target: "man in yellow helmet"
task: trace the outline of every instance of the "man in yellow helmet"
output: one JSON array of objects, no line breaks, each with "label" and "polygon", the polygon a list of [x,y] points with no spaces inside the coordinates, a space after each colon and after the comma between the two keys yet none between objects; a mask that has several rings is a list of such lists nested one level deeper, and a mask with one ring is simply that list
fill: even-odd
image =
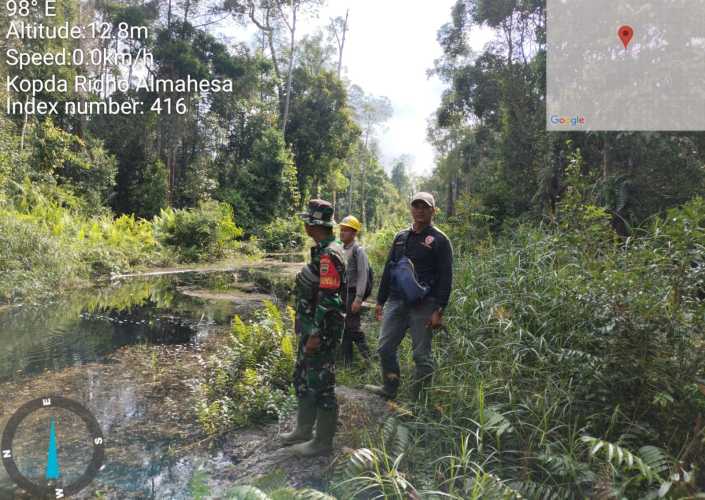
[{"label": "man in yellow helmet", "polygon": [[339,223],[340,239],[343,243],[346,260],[347,286],[343,293],[343,298],[346,305],[346,320],[341,349],[344,364],[350,364],[353,359],[353,344],[357,345],[365,361],[369,361],[370,355],[365,335],[361,330],[361,320],[360,316],[362,303],[371,291],[371,274],[367,255],[356,239],[358,233],[361,229],[361,225],[356,217],[349,215]]}]

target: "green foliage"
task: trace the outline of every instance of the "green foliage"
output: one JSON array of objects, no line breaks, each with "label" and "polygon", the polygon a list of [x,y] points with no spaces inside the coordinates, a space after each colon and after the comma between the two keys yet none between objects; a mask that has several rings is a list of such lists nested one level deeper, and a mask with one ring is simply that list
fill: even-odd
[{"label": "green foliage", "polygon": [[226,498],[230,499],[293,500],[335,500],[335,498],[317,490],[310,488],[297,489],[287,486],[287,474],[278,468],[262,476],[258,477],[252,484],[246,485],[238,486],[228,492]]},{"label": "green foliage", "polygon": [[651,446],[645,446],[639,451],[647,457],[648,463],[641,457],[634,454],[630,451],[618,445],[588,436],[584,436],[580,439],[590,447],[590,456],[597,456],[599,452],[606,456],[606,461],[616,467],[621,468],[627,471],[636,471],[640,476],[640,478],[650,482],[662,482],[661,473],[668,471],[670,461],[658,448]]},{"label": "green foliage", "polygon": [[299,490],[287,487],[270,490],[265,488],[261,489],[250,485],[236,487],[228,492],[227,500],[323,500],[335,500],[335,498],[319,491],[309,488],[305,488]]},{"label": "green foliage", "polygon": [[268,302],[256,321],[245,324],[238,315],[233,319],[230,340],[224,351],[210,358],[206,381],[202,387],[202,395],[197,408],[200,423],[207,433],[214,434],[236,427],[243,426],[267,416],[276,416],[289,400],[288,390],[296,352],[295,337],[292,332],[293,311],[289,310],[290,318],[285,319],[275,305]]},{"label": "green foliage", "polygon": [[[579,149],[585,161],[579,173],[589,178],[595,199],[592,204],[606,210],[616,231],[624,237],[650,217],[702,194],[705,189],[705,144],[702,133],[680,134],[665,132],[592,132],[577,134],[546,134],[546,0],[475,0],[455,2],[449,21],[437,32],[443,55],[435,61],[435,72],[447,85],[434,121],[429,128],[429,136],[439,155],[429,186],[437,195],[437,200],[450,216],[455,216],[453,206],[465,193],[482,202],[480,212],[492,216],[497,224],[519,218],[539,221],[545,216],[552,218],[566,188],[572,185],[566,175],[571,163],[571,156]],[[495,39],[478,54],[473,54],[468,43],[471,33],[481,25],[495,28]],[[524,49],[528,41],[532,50]]]},{"label": "green foliage", "polygon": [[365,238],[365,247],[368,257],[376,272],[376,276],[381,276],[381,272],[388,256],[395,235],[406,226],[402,224],[389,225],[379,230]]},{"label": "green foliage", "polygon": [[82,209],[65,206],[70,204],[80,207],[81,202],[57,188],[47,188],[43,190],[27,179],[21,185],[15,184],[15,190],[11,190],[14,208],[0,209],[0,240],[4,249],[0,263],[0,269],[7,277],[0,286],[0,295],[5,301],[31,300],[68,289],[86,281],[91,275],[125,271],[141,265],[165,262],[165,257],[154,236],[151,222],[124,215],[114,220],[110,215],[87,216]]},{"label": "green foliage", "polygon": [[281,252],[298,250],[302,249],[305,242],[306,236],[303,220],[298,217],[292,217],[288,218],[278,218],[273,220],[269,223],[255,230],[257,237],[257,242],[262,249],[269,252]]},{"label": "green foliage", "polygon": [[[439,367],[428,415],[421,414],[415,425],[425,446],[407,457],[416,482],[433,476],[441,489],[458,498],[483,498],[507,488],[529,498],[652,497],[660,492],[670,498],[694,494],[703,482],[702,426],[696,423],[705,410],[705,393],[697,382],[704,376],[705,304],[702,299],[705,255],[705,202],[698,198],[654,220],[650,227],[625,242],[614,238],[606,211],[586,204],[580,184],[567,192],[557,210],[558,229],[521,226],[493,242],[483,242],[458,262],[453,301],[446,314],[449,334],[436,343]],[[440,455],[433,470],[426,465]]]},{"label": "green foliage", "polygon": [[189,490],[191,497],[195,500],[202,500],[206,498],[210,493],[207,482],[207,473],[201,469],[197,469],[193,474],[189,482]]},{"label": "green foliage", "polygon": [[85,276],[85,269],[80,260],[76,249],[66,244],[60,239],[55,237],[47,227],[40,225],[14,212],[0,211],[0,272],[3,277],[0,281],[0,301],[11,302],[27,298],[44,297],[55,290],[72,287],[81,276]]},{"label": "green foliage", "polygon": [[64,131],[56,126],[48,119],[37,125],[31,141],[32,155],[30,160],[34,174],[38,179],[57,183],[83,197],[84,206],[90,209],[104,205],[112,189],[116,173],[115,160],[104,149],[100,141],[90,136],[84,139]]},{"label": "green foliage", "polygon": [[249,211],[252,216],[252,220],[262,223],[272,220],[275,216],[292,212],[298,205],[300,201],[296,181],[296,167],[291,153],[287,148],[280,131],[273,129],[267,129],[263,135],[254,142],[251,157],[245,165],[246,177],[240,179],[238,183],[240,189],[248,193]]},{"label": "green foliage", "polygon": [[[296,176],[296,168],[291,152],[283,140],[280,130],[256,120],[250,125],[251,129],[263,128],[260,130],[247,130],[244,138],[233,138],[246,143],[247,152],[238,151],[224,155],[222,161],[240,163],[233,169],[228,169],[221,178],[221,186],[215,197],[229,203],[236,208],[248,232],[259,233],[261,227],[276,220],[289,216],[298,208],[300,201]],[[245,144],[238,144],[237,149],[243,148]]]},{"label": "green foliage", "polygon": [[481,241],[485,240],[491,237],[495,224],[495,218],[491,215],[485,212],[485,208],[482,204],[481,200],[468,194],[463,194],[456,202],[454,215],[449,217],[443,216],[439,225],[453,243],[454,247],[454,252],[461,254],[474,247]]},{"label": "green foliage", "polygon": [[[591,182],[574,171],[572,185],[557,208],[557,226],[539,228],[523,225],[497,239],[466,247],[459,256],[454,299],[446,314],[449,335],[441,334],[435,345],[438,368],[430,398],[414,411],[416,418],[400,427],[410,432],[402,439],[389,437],[399,423],[387,420],[377,445],[352,451],[338,466],[336,489],[346,497],[369,493],[402,499],[426,486],[424,495],[455,498],[682,498],[702,494],[704,385],[705,304],[703,300],[705,249],[705,201],[698,198],[653,220],[651,226],[625,242],[612,236],[609,214],[592,204]],[[415,440],[419,444],[401,454],[395,443]]]},{"label": "green foliage", "polygon": [[347,95],[342,83],[332,72],[324,70],[317,74],[312,74],[304,68],[296,68],[293,75],[291,104],[289,121],[287,125],[286,140],[291,144],[295,159],[298,179],[298,189],[300,193],[315,193],[315,188],[324,184],[327,177],[336,161],[342,161],[347,157],[354,142],[360,136],[360,131],[353,119],[351,111],[347,104]]},{"label": "green foliage", "polygon": [[158,160],[148,163],[146,163],[141,171],[139,178],[135,178],[127,187],[129,194],[129,198],[132,204],[133,212],[140,217],[151,218],[157,215],[166,206],[168,185],[167,184],[167,172],[163,162]]},{"label": "green foliage", "polygon": [[263,492],[259,489],[253,486],[239,486],[232,489],[229,493],[227,497],[230,500],[271,500],[271,497]]},{"label": "green foliage", "polygon": [[382,428],[381,439],[382,448],[361,448],[351,451],[338,465],[336,471],[337,481],[333,488],[334,492],[343,498],[356,498],[360,495],[372,494],[377,498],[404,498],[415,497],[418,493],[401,468],[405,454],[410,446],[410,433],[408,428],[393,417],[389,417],[385,422]]},{"label": "green foliage", "polygon": [[305,488],[295,492],[293,498],[296,500],[335,500],[335,497],[310,488]]},{"label": "green foliage", "polygon": [[154,219],[155,234],[160,243],[170,248],[184,261],[193,261],[206,258],[220,257],[243,233],[235,224],[231,207],[224,203],[211,202],[201,203],[198,208],[181,210],[168,208],[161,211],[160,215]]}]

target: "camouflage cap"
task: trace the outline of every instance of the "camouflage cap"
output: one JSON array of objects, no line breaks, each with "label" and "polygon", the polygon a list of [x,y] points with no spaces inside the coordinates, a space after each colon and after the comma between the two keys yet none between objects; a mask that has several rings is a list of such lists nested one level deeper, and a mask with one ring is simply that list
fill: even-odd
[{"label": "camouflage cap", "polygon": [[301,217],[307,225],[317,225],[329,227],[335,227],[335,222],[333,219],[333,212],[334,212],[332,204],[327,201],[319,199],[310,199],[308,206],[308,211],[306,212],[299,213],[299,217]]}]

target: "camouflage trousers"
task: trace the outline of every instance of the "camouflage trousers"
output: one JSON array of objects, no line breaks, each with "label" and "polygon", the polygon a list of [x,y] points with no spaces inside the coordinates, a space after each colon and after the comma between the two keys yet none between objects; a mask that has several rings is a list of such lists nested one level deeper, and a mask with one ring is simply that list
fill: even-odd
[{"label": "camouflage trousers", "polygon": [[330,320],[326,322],[320,334],[321,342],[315,353],[305,354],[304,349],[309,337],[306,327],[300,335],[296,361],[293,378],[294,387],[298,398],[312,398],[315,402],[317,407],[323,409],[337,409],[337,403],[335,393],[335,369],[336,347],[343,329],[343,317],[333,318],[334,315],[329,315]]}]

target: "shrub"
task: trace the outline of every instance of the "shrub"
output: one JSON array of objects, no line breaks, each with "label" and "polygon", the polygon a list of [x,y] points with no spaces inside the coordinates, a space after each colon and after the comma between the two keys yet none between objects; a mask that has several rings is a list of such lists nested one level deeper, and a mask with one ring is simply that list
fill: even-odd
[{"label": "shrub", "polygon": [[304,244],[306,236],[303,220],[297,217],[289,218],[276,218],[269,223],[256,230],[256,234],[259,246],[265,251],[270,252],[278,252],[298,250],[302,248]]},{"label": "shrub", "polygon": [[394,236],[406,226],[400,224],[387,226],[372,234],[365,236],[364,244],[368,257],[376,272],[376,275],[381,277],[381,271],[387,259]]},{"label": "shrub", "polygon": [[0,281],[0,299],[8,302],[45,296],[58,290],[69,288],[86,275],[86,270],[79,258],[79,254],[73,246],[68,245],[51,233],[49,229],[33,222],[30,218],[16,212],[0,211],[0,218]]},{"label": "shrub", "polygon": [[238,315],[233,320],[229,343],[223,351],[210,358],[206,382],[201,387],[202,396],[197,405],[199,420],[206,433],[213,434],[235,427],[240,427],[265,417],[278,415],[281,409],[290,404],[288,391],[296,353],[296,339],[292,332],[293,320],[293,310],[287,309],[290,317],[285,319],[274,304],[268,301],[255,322],[244,323]]},{"label": "shrub", "polygon": [[[681,484],[671,490],[695,492],[694,484],[703,484],[702,426],[697,423],[705,411],[704,353],[705,311],[702,287],[705,277],[705,202],[697,199],[657,220],[645,235],[622,242],[615,239],[605,212],[588,205],[574,204],[568,196],[570,215],[562,218],[559,227],[545,229],[523,226],[493,243],[481,245],[458,260],[453,301],[446,314],[449,334],[436,344],[439,366],[433,405],[441,417],[418,421],[426,443],[444,443],[423,450],[442,457],[435,472],[445,490],[463,498],[472,498],[476,482],[461,480],[464,476],[484,481],[490,476],[499,489],[510,488],[530,498],[548,497],[579,498],[605,495],[609,491],[618,497],[638,498],[668,487],[669,478],[680,472]],[[626,450],[659,450],[661,476],[628,462],[621,468],[614,467],[614,454],[624,454]],[[603,460],[590,436],[600,436],[606,451]],[[413,462],[420,472],[430,457],[420,458]]]},{"label": "shrub", "polygon": [[182,261],[195,261],[201,259],[222,257],[226,249],[233,245],[236,239],[242,236],[242,230],[235,225],[232,208],[228,204],[210,201],[200,204],[198,208],[190,209],[162,209],[160,216],[154,218],[154,228],[158,241],[176,253]]},{"label": "shrub", "polygon": [[28,300],[63,291],[83,282],[93,274],[105,274],[111,272],[123,272],[139,265],[164,263],[165,256],[154,237],[152,226],[150,222],[125,215],[115,219],[107,215],[89,217],[82,214],[80,210],[65,207],[49,199],[31,185],[23,185],[24,193],[18,204],[19,210],[0,210],[0,246],[2,250],[0,258],[0,272],[3,276],[0,297],[6,301]]},{"label": "shrub", "polygon": [[81,260],[87,263],[95,274],[103,274],[113,272],[122,272],[141,264],[155,264],[163,261],[164,257],[154,236],[152,224],[144,219],[137,219],[132,215],[124,215],[114,219],[109,216],[96,217],[82,221],[78,226],[77,238],[80,243],[80,252]]},{"label": "shrub", "polygon": [[466,250],[471,250],[476,246],[478,242],[488,239],[492,234],[495,222],[493,217],[486,212],[486,208],[482,206],[479,199],[468,194],[463,194],[456,202],[456,207],[455,215],[451,217],[442,217],[438,220],[446,220],[438,224],[440,229],[444,231],[452,242],[455,253],[462,253]]},{"label": "shrub", "polygon": [[[615,238],[604,210],[578,202],[568,192],[557,227],[539,228],[523,225],[496,240],[477,245],[470,254],[458,254],[452,301],[445,315],[448,333],[440,333],[434,345],[438,367],[427,405],[410,424],[422,444],[407,454],[409,478],[415,485],[433,485],[454,498],[523,497],[530,498],[657,498],[677,498],[695,494],[705,483],[705,460],[702,417],[705,412],[705,245],[705,201],[696,199],[658,219],[639,236],[623,241]],[[405,366],[411,363],[410,354],[406,352]]]}]

